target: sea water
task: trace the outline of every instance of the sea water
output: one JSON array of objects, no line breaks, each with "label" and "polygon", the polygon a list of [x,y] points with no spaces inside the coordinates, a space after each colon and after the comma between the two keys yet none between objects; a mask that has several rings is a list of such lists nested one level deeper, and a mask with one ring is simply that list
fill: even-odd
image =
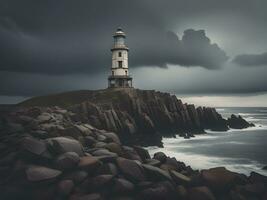
[{"label": "sea water", "polygon": [[156,152],[161,151],[172,157],[176,157],[177,160],[185,162],[185,164],[189,165],[194,169],[205,169],[214,167],[223,166],[230,170],[249,175],[252,170],[262,174],[267,175],[267,170],[263,170],[262,168],[267,165],[267,108],[220,108],[215,109],[225,118],[230,117],[231,114],[241,115],[246,120],[255,124],[256,126],[241,130],[231,129],[229,131],[221,132],[206,130],[207,134],[202,135],[198,135],[194,138],[186,139],[178,136],[175,138],[163,138],[163,148],[153,147],[147,148],[152,156]]}]

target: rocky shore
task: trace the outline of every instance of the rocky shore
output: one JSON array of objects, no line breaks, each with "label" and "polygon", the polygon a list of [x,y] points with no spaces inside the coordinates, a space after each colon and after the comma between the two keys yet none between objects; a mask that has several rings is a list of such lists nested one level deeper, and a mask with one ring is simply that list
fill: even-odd
[{"label": "rocky shore", "polygon": [[[91,117],[80,119],[83,114],[78,114],[76,105],[73,111],[58,107],[32,107],[16,109],[2,117],[0,122],[0,199],[9,200],[27,200],[31,199],[46,200],[103,200],[107,199],[126,200],[136,199],[141,200],[170,200],[174,199],[189,200],[246,200],[253,199],[262,200],[267,198],[267,177],[253,172],[248,176],[232,172],[222,167],[204,170],[195,170],[184,163],[168,156],[161,152],[156,153],[151,157],[147,151],[140,146],[134,145],[130,146],[125,144],[114,132],[97,128],[88,122]],[[193,116],[192,110],[192,106],[188,116]],[[146,112],[151,113],[153,109]],[[165,108],[160,108],[167,112]]]},{"label": "rocky shore", "polygon": [[161,145],[162,136],[174,136],[178,134],[184,137],[190,137],[196,134],[200,134],[205,133],[204,129],[210,129],[216,131],[225,131],[231,128],[246,128],[254,125],[247,122],[239,116],[233,116],[229,119],[223,119],[221,115],[214,108],[204,107],[196,107],[192,104],[188,104],[184,103],[174,95],[167,93],[158,92],[153,90],[142,90],[131,88],[124,88],[120,89],[109,89],[93,91],[80,91],[70,92],[42,97],[33,98],[20,104],[20,106],[61,106],[72,112],[71,119],[77,122],[89,123],[99,129],[103,129],[117,133],[124,143],[137,143],[140,145]]}]

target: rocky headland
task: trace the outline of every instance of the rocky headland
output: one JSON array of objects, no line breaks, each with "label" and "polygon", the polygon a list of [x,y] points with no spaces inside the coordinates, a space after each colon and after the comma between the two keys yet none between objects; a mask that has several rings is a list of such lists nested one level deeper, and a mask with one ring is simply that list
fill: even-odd
[{"label": "rocky headland", "polygon": [[205,129],[210,129],[216,131],[225,131],[231,128],[246,128],[254,125],[245,121],[242,117],[232,115],[231,119],[223,119],[221,115],[214,108],[206,107],[196,107],[192,104],[188,104],[184,103],[174,95],[167,93],[158,92],[153,90],[142,90],[131,88],[118,89],[109,89],[93,91],[78,91],[33,98],[19,104],[19,106],[27,107],[37,106],[41,107],[52,106],[59,106],[65,108],[72,113],[71,117],[72,121],[88,123],[99,129],[104,129],[110,131],[116,132],[124,142],[136,142],[143,145],[161,145],[161,136],[174,136],[178,134],[185,137],[189,137],[195,134],[200,134],[205,133]]},{"label": "rocky headland", "polygon": [[248,176],[230,171],[222,167],[204,170],[196,170],[182,162],[168,156],[161,152],[156,153],[152,156],[139,144],[142,134],[155,141],[152,137],[169,135],[168,131],[194,134],[203,132],[207,128],[215,130],[226,130],[234,124],[235,128],[242,128],[237,121],[244,122],[242,118],[233,115],[230,119],[224,119],[212,108],[197,108],[193,105],[184,104],[174,96],[166,93],[131,89],[123,90],[81,91],[50,96],[33,98],[16,106],[4,111],[1,116],[0,127],[0,199],[18,199],[59,200],[63,199],[76,200],[103,200],[108,199],[129,200],[133,199],[148,200],[152,199],[165,200],[179,199],[186,200],[242,200],[257,199],[262,200],[267,198],[267,177],[254,172]]}]

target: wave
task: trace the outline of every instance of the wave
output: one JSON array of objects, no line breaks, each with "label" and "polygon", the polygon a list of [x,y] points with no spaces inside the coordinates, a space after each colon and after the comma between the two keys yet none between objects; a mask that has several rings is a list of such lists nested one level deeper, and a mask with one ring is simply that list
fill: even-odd
[{"label": "wave", "polygon": [[259,112],[263,113],[267,113],[267,110],[256,110]]},{"label": "wave", "polygon": [[150,148],[152,147],[147,148],[151,156],[155,153],[159,151],[163,152],[167,155],[171,157],[175,157],[178,160],[183,162],[187,165],[189,165],[194,169],[206,169],[216,167],[223,166],[232,171],[245,174],[249,176],[250,172],[255,171],[264,175],[265,174],[267,175],[266,171],[262,170],[263,165],[260,163],[256,161],[248,159],[240,158],[240,159],[225,157],[216,157],[208,155],[193,154],[184,152],[180,152],[172,151],[172,147],[165,146],[167,147],[163,148]]}]

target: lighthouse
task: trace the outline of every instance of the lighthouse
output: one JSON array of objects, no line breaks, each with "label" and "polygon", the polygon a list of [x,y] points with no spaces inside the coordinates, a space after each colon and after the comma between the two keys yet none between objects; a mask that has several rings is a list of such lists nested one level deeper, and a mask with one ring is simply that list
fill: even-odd
[{"label": "lighthouse", "polygon": [[132,87],[132,78],[129,74],[128,63],[128,55],[129,49],[126,45],[125,43],[126,35],[121,28],[118,28],[114,35],[113,34],[114,42],[113,46],[111,50],[112,54],[112,60],[111,73],[108,78],[108,87],[111,88],[128,87]]}]

